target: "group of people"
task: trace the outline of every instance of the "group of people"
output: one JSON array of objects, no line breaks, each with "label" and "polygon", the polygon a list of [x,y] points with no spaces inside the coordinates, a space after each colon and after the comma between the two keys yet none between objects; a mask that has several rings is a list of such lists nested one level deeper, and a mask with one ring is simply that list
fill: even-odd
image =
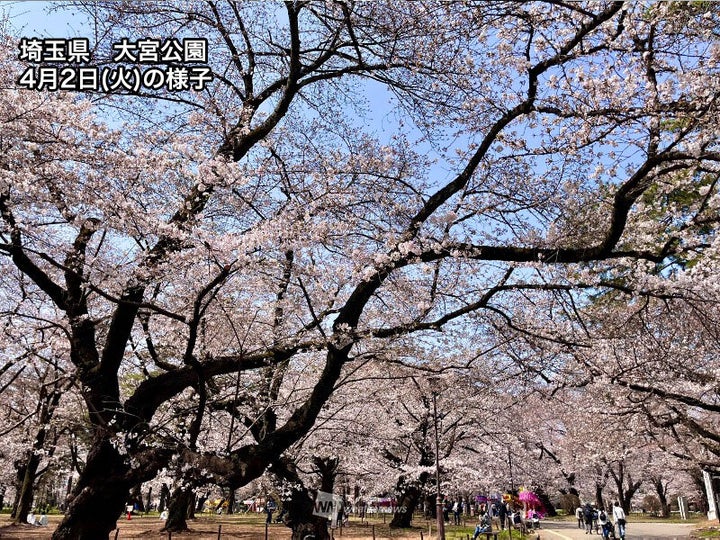
[{"label": "group of people", "polygon": [[592,534],[593,530],[597,534],[602,534],[604,540],[608,540],[615,537],[615,525],[617,525],[618,535],[621,540],[625,539],[626,516],[624,511],[617,501],[613,505],[612,512],[613,522],[603,508],[598,509],[589,502],[584,505],[577,508],[575,513],[578,523],[578,528],[585,529],[585,534]]},{"label": "group of people", "polygon": [[40,526],[48,526],[48,518],[46,514],[42,513],[39,517],[35,515],[33,511],[30,511],[27,516],[27,523],[31,525]]},{"label": "group of people", "polygon": [[515,528],[520,529],[523,533],[527,532],[529,528],[540,528],[540,515],[533,509],[528,510],[525,516],[522,509],[512,507],[509,502],[501,502],[499,503],[493,503],[489,509],[485,505],[481,505],[479,512],[478,522],[473,535],[473,540],[476,540],[479,535],[485,533],[492,532],[492,522],[495,521],[501,530]]}]

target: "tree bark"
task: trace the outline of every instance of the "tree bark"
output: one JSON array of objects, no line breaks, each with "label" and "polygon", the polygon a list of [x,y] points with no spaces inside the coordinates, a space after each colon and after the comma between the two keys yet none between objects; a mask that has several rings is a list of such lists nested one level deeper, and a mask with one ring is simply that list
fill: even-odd
[{"label": "tree bark", "polygon": [[702,471],[699,467],[695,467],[684,470],[689,475],[696,490],[699,496],[698,498],[699,510],[704,513],[707,513],[709,509],[709,504]]},{"label": "tree bark", "polygon": [[187,523],[187,513],[189,504],[192,502],[192,491],[178,487],[173,492],[168,510],[168,516],[163,531],[168,532],[180,532],[189,530]]},{"label": "tree bark", "polygon": [[291,500],[286,502],[284,508],[288,509],[283,521],[292,531],[291,540],[303,540],[308,535],[313,535],[314,540],[330,540],[330,536],[328,530],[328,520],[323,517],[313,515],[314,503],[312,496],[306,488],[303,486],[298,489],[293,489],[292,492]]},{"label": "tree bark", "polygon": [[556,509],[550,498],[543,488],[536,488],[535,492],[543,506],[544,511],[546,516],[553,517],[557,515]]},{"label": "tree bark", "polygon": [[227,501],[228,501],[227,514],[232,514],[234,513],[234,509],[236,498],[236,490],[234,489],[230,489],[229,491],[229,495]]},{"label": "tree bark", "polygon": [[[626,473],[623,461],[619,462],[617,471],[612,468],[609,468],[609,472],[613,479],[616,485],[618,496],[618,500],[625,513],[629,515],[632,498],[642,484],[642,480],[633,482],[631,475]],[[625,485],[627,480],[627,488]]]},{"label": "tree bark", "polygon": [[145,506],[145,511],[148,512],[151,510],[152,496],[152,486],[150,486],[149,489],[146,499]]},{"label": "tree bark", "polygon": [[661,506],[660,513],[660,517],[665,518],[670,517],[670,506],[667,499],[668,484],[664,483],[661,478],[653,478],[652,482],[655,489]]},{"label": "tree bark", "polygon": [[428,480],[429,476],[428,472],[422,472],[417,482],[407,482],[403,476],[398,480],[397,491],[400,495],[398,499],[398,506],[390,523],[390,528],[407,528],[411,527],[412,518],[422,496],[422,488]]},{"label": "tree bark", "polygon": [[599,509],[604,509],[604,504],[603,493],[604,485],[596,481],[595,488],[595,497],[596,507]]},{"label": "tree bark", "polygon": [[[313,515],[314,507],[314,499],[303,483],[298,474],[294,464],[290,459],[284,458],[273,463],[271,470],[278,476],[290,482],[292,486],[290,499],[282,503],[285,511],[283,523],[292,530],[291,540],[303,540],[308,535],[313,535],[314,540],[330,540],[326,518]],[[321,475],[321,490],[331,492],[332,484],[328,485],[328,475]],[[335,477],[331,475],[332,480]]]},{"label": "tree bark", "polygon": [[195,491],[192,491],[188,500],[188,504],[186,514],[188,520],[195,520],[195,513],[196,503],[197,497]]},{"label": "tree bark", "polygon": [[13,522],[17,524],[22,524],[27,522],[28,515],[32,507],[34,491],[34,486],[37,471],[40,461],[40,456],[31,451],[24,469],[24,476],[18,499],[18,503]]},{"label": "tree bark", "polygon": [[162,483],[160,493],[160,498],[158,506],[158,511],[163,512],[166,508],[166,506],[170,497],[170,492],[166,483]]},{"label": "tree bark", "polygon": [[27,460],[18,460],[14,462],[16,470],[15,475],[15,493],[10,517],[14,519],[16,517],[22,491],[22,487],[25,476],[25,468],[27,465]]},{"label": "tree bark", "polygon": [[52,536],[52,540],[100,540],[109,538],[111,531],[115,529],[117,520],[122,513],[132,484],[128,479],[129,466],[114,447],[107,436],[98,434],[88,456],[85,468],[75,487],[64,518]]}]

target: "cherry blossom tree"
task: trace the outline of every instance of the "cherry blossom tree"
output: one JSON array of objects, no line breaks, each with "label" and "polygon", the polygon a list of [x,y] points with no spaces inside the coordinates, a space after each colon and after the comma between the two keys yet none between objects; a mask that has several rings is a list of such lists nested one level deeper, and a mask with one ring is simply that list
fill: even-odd
[{"label": "cherry blossom tree", "polygon": [[[657,268],[690,265],[712,254],[716,185],[706,179],[717,171],[718,15],[715,6],[529,3],[254,3],[92,2],[97,18],[96,62],[104,62],[113,40],[156,34],[206,36],[215,80],[206,90],[184,95],[144,92],[139,96],[102,96],[98,104],[81,96],[20,91],[12,81],[21,66],[2,58],[0,193],[0,253],[12,271],[2,286],[41,296],[66,336],[70,358],[89,414],[92,439],[86,462],[55,540],[107,538],[131,488],[167,468],[206,470],[219,485],[240,486],[254,480],[309,431],[346,371],[405,345],[453,348],[477,338],[489,347],[532,340],[545,354],[512,358],[528,381],[552,378],[554,361],[581,347],[585,330],[577,305],[599,291],[621,291],[636,299],[667,275]],[[252,430],[234,425],[227,445],[203,444],[209,402],[236,387],[266,403],[247,403],[243,418],[257,418]],[[369,90],[380,90],[398,116],[387,136],[371,127],[371,108],[363,102]],[[274,393],[287,384],[286,366],[299,366],[313,377],[291,394]],[[687,190],[696,210],[685,213],[663,202],[673,189]],[[185,410],[185,425],[163,421]]]}]

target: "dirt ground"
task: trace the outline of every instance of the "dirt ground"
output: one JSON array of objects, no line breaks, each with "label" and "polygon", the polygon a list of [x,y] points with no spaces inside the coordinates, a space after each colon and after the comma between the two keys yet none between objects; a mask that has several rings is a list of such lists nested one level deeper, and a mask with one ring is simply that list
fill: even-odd
[{"label": "dirt ground", "polygon": [[[172,540],[215,540],[219,538],[223,540],[239,539],[248,540],[265,540],[265,526],[257,519],[249,519],[243,516],[208,516],[187,522],[191,532],[171,534]],[[156,517],[134,517],[129,521],[123,518],[118,521],[116,532],[110,535],[110,540],[146,539],[170,539],[169,533],[161,533],[163,522]],[[2,515],[0,519],[0,540],[49,540],[54,529],[61,520],[61,516],[49,516],[49,527],[38,527],[27,525],[17,526],[11,525],[8,515]],[[351,520],[350,526],[333,532],[334,539],[373,540],[373,525]],[[417,540],[421,538],[420,528],[407,531],[392,531],[380,521],[374,524],[375,540],[391,539],[396,540]],[[268,529],[267,540],[289,540],[291,536],[290,531],[283,524],[271,524]],[[423,537],[428,540],[428,528],[423,528]]]}]

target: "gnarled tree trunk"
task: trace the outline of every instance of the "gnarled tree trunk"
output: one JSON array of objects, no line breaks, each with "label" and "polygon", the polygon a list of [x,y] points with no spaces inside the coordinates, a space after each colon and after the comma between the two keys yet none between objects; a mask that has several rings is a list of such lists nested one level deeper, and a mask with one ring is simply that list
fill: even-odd
[{"label": "gnarled tree trunk", "polygon": [[129,466],[108,439],[100,435],[94,443],[88,456],[86,466],[74,490],[63,520],[53,534],[52,540],[98,540],[107,539],[116,526],[117,520],[122,513],[132,484],[128,479]]},{"label": "gnarled tree trunk", "polygon": [[31,450],[24,469],[24,475],[18,498],[18,501],[14,517],[14,523],[26,523],[28,515],[32,507],[34,491],[34,484],[36,479],[36,475],[40,461],[40,457]]},{"label": "gnarled tree trunk", "polygon": [[669,486],[669,482],[664,482],[662,478],[658,477],[650,478],[655,489],[661,506],[660,513],[660,517],[666,518],[670,516],[670,506],[667,497],[668,490]]},{"label": "gnarled tree trunk", "polygon": [[16,460],[14,464],[16,469],[15,474],[15,493],[10,517],[14,519],[17,515],[17,511],[20,503],[20,499],[25,476],[25,469],[27,465],[27,460],[22,459],[20,460]]},{"label": "gnarled tree trunk", "polygon": [[162,530],[169,532],[180,532],[189,530],[187,524],[187,518],[189,505],[193,503],[192,491],[188,489],[184,489],[179,487],[174,490],[172,495],[168,511],[168,517],[166,521],[165,526]]},{"label": "gnarled tree trunk", "polygon": [[411,527],[412,517],[422,497],[422,488],[428,480],[429,476],[428,472],[423,472],[417,481],[413,482],[406,482],[405,478],[401,477],[398,482],[396,491],[399,495],[397,508],[393,517],[390,523],[390,528],[407,528]]},{"label": "gnarled tree trunk", "polygon": [[[311,535],[316,540],[330,540],[327,524],[328,520],[324,517],[313,515],[314,507],[314,499],[302,482],[293,463],[290,459],[284,458],[272,464],[271,469],[276,475],[288,481],[293,487],[291,491],[291,498],[282,504],[285,511],[283,520],[284,524],[292,530],[291,540],[304,540],[306,536]],[[326,491],[328,479],[325,475],[321,475],[321,490]],[[330,484],[328,492],[332,492],[332,484]]]},{"label": "gnarled tree trunk", "polygon": [[540,487],[535,489],[535,492],[543,506],[544,511],[546,516],[553,517],[557,515],[557,512],[554,505],[551,501],[548,495],[543,488]]},{"label": "gnarled tree trunk", "polygon": [[170,493],[169,488],[166,483],[162,483],[160,493],[160,498],[158,506],[158,511],[163,512],[166,508],[167,505],[170,498]]}]

